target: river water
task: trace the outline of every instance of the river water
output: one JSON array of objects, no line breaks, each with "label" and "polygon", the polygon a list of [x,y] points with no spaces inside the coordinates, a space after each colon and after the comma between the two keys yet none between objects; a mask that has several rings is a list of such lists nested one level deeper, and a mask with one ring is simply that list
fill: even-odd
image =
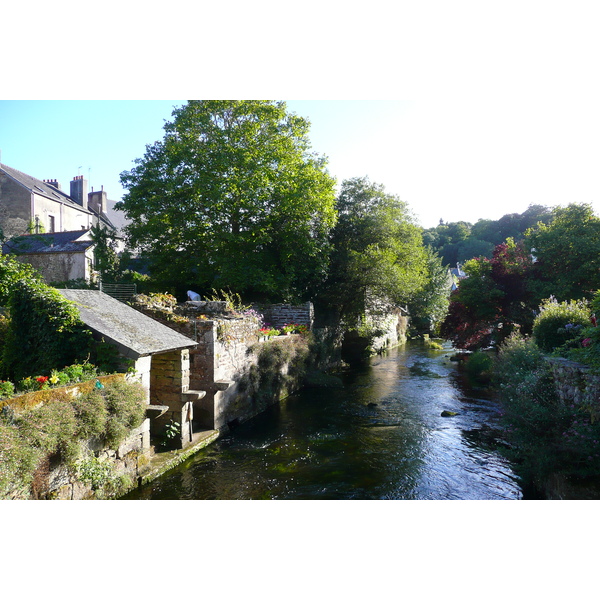
[{"label": "river water", "polygon": [[[419,341],[411,343],[371,359],[369,364],[342,374],[344,389],[307,389],[293,395],[204,449],[180,466],[147,485],[129,494],[126,499],[334,499],[524,499],[524,494],[508,460],[500,454],[499,404],[486,390],[471,388],[450,360],[451,348],[428,350]],[[456,412],[455,416],[441,417],[442,410]]]}]

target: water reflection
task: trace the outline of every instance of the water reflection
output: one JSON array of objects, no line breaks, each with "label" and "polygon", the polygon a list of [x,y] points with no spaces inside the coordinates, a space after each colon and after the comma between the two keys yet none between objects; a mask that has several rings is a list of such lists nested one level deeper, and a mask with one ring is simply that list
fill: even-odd
[{"label": "water reflection", "polygon": [[[522,493],[509,464],[498,452],[498,405],[483,391],[468,388],[449,359],[450,349],[444,352],[428,350],[417,342],[372,359],[367,367],[344,374],[344,390],[305,390],[235,430],[165,476],[128,496],[133,499],[267,499],[519,499]],[[441,417],[443,410],[455,412],[455,417]]]}]

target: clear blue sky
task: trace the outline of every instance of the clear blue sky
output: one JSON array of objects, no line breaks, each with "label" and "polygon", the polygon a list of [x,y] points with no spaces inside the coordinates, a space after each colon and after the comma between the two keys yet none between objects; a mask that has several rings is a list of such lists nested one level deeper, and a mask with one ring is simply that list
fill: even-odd
[{"label": "clear blue sky", "polygon": [[[600,181],[597,174],[600,161],[600,120],[596,105],[552,101],[540,102],[522,100],[480,104],[476,101],[316,100],[288,101],[288,109],[311,120],[311,140],[314,151],[328,156],[330,172],[339,180],[365,175],[406,201],[424,227],[435,226],[441,217],[446,221],[498,218],[508,212],[522,212],[531,203],[553,205],[588,201],[600,209]],[[3,163],[41,179],[57,178],[65,190],[74,175],[83,174],[95,190],[103,185],[110,198],[117,201],[123,194],[118,174],[133,167],[133,160],[143,156],[146,145],[163,138],[163,123],[170,120],[173,107],[183,104],[185,100],[98,100],[4,100],[0,102],[0,150]]]},{"label": "clear blue sky", "polygon": [[[120,199],[119,172],[130,169],[149,143],[161,138],[172,108],[190,98],[271,98],[288,100],[288,108],[310,120],[313,150],[329,157],[331,173],[339,180],[366,175],[406,201],[425,228],[444,221],[496,219],[509,212],[523,212],[529,204],[562,205],[572,202],[590,202],[600,214],[600,92],[597,75],[600,52],[600,8],[597,3],[573,0],[569,4],[511,0],[498,4],[478,0],[434,1],[372,0],[367,7],[309,0],[299,6],[268,0],[232,4],[226,16],[218,3],[174,4],[169,11],[150,9],[139,12],[137,3],[119,3],[119,18],[115,20],[113,3],[73,11],[60,0],[51,6],[40,5],[33,20],[28,3],[8,6],[2,16],[15,25],[4,29],[0,44],[3,61],[3,85],[0,89],[0,147],[3,162],[39,178],[58,178],[66,188],[73,175],[84,174],[96,189],[103,184],[111,199]],[[27,39],[37,43],[23,43],[21,23],[27,22]]]}]

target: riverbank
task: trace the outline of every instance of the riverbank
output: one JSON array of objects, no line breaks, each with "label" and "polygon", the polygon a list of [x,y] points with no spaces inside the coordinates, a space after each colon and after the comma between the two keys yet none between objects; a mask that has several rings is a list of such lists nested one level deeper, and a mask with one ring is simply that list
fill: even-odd
[{"label": "riverbank", "polygon": [[156,479],[168,471],[174,468],[219,438],[222,433],[217,430],[206,430],[193,435],[193,440],[189,446],[184,449],[165,450],[151,455],[148,462],[140,471],[138,479],[138,486],[146,484]]}]

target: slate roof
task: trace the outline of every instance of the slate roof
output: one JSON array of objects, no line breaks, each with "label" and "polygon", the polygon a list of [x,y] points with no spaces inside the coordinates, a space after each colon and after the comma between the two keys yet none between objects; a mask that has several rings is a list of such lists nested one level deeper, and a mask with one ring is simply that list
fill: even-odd
[{"label": "slate roof", "polygon": [[92,212],[84,208],[79,204],[73,200],[64,192],[44,182],[22,172],[3,164],[0,164],[0,170],[4,171],[7,175],[25,187],[30,191],[55,201],[61,202],[70,206],[78,209],[89,214],[93,214]]},{"label": "slate roof", "polygon": [[95,244],[89,236],[89,230],[79,230],[77,231],[48,233],[42,234],[35,234],[19,236],[5,242],[2,247],[2,252],[5,254],[11,253],[20,255],[23,254],[45,254],[69,252],[67,253],[83,252]]},{"label": "slate roof", "polygon": [[127,305],[97,290],[58,290],[63,296],[77,305],[82,321],[93,331],[103,336],[106,341],[117,345],[121,353],[126,356],[135,359],[144,356],[152,355],[195,346],[196,342],[190,338],[184,336]]}]

